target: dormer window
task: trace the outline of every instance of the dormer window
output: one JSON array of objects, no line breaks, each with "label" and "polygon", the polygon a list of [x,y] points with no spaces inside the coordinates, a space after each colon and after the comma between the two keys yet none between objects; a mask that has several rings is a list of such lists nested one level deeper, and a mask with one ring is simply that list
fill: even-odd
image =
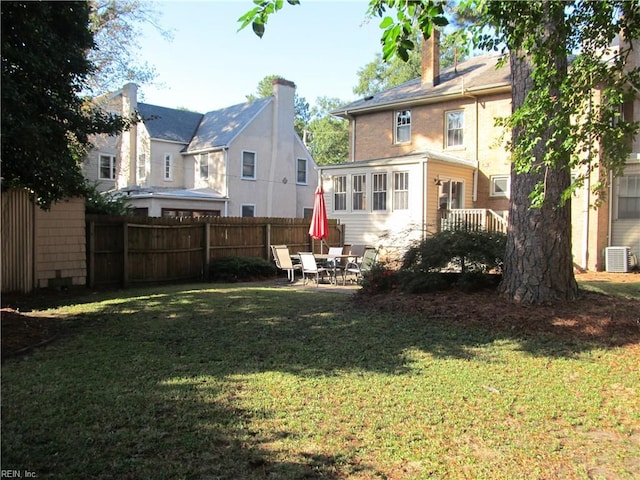
[{"label": "dormer window", "polygon": [[411,110],[404,110],[400,111],[395,111],[395,143],[407,143],[411,141]]}]

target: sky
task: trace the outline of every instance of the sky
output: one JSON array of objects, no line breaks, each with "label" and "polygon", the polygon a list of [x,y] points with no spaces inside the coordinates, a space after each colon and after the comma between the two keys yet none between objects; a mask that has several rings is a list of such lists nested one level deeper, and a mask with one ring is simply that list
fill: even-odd
[{"label": "sky", "polygon": [[270,18],[262,39],[254,34],[250,25],[239,32],[238,18],[253,7],[252,0],[205,0],[193,1],[162,0],[154,2],[154,8],[159,14],[158,25],[172,33],[173,40],[166,40],[151,26],[144,27],[140,40],[139,58],[145,61],[157,71],[156,85],[141,85],[139,91],[139,101],[171,108],[185,108],[203,113],[245,102],[247,95],[255,94],[260,80],[269,75],[278,75],[295,83],[298,95],[305,98],[313,107],[318,97],[334,97],[349,102],[356,99],[352,89],[357,85],[357,71],[375,59],[376,54],[381,52],[380,41],[382,31],[379,27],[380,17],[366,21],[367,0],[301,0],[301,5],[293,6],[286,3],[283,9]]}]

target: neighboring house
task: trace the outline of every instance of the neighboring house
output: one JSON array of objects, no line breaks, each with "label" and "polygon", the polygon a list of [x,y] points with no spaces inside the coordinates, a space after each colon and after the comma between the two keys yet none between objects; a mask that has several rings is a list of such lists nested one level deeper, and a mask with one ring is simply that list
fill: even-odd
[{"label": "neighboring house", "polygon": [[[499,56],[489,55],[473,58],[440,72],[437,34],[424,44],[421,77],[347,105],[331,113],[350,121],[350,160],[345,164],[320,167],[329,217],[338,219],[344,226],[346,244],[364,243],[401,251],[412,241],[451,225],[476,223],[485,228],[506,230],[510,191],[510,155],[500,144],[501,129],[495,126],[495,119],[511,115],[511,88],[509,62],[496,69]],[[624,176],[614,180],[606,202],[598,211],[587,207],[592,201],[587,186],[572,199],[574,261],[579,268],[604,270],[604,250],[608,245],[629,246],[634,254],[640,258],[640,140],[636,137]],[[637,99],[627,113],[639,118],[640,106]]]},{"label": "neighboring house", "polygon": [[84,166],[85,177],[97,182],[101,191],[113,190],[128,196],[129,203],[139,215],[158,216],[199,216],[204,215],[246,217],[303,217],[311,215],[317,179],[316,164],[294,129],[294,104],[295,84],[282,79],[276,79],[272,96],[214,111],[205,114],[138,103],[136,85],[128,84],[110,97],[105,107],[126,115],[137,111],[143,120],[117,139],[101,137],[95,139],[94,148]]}]

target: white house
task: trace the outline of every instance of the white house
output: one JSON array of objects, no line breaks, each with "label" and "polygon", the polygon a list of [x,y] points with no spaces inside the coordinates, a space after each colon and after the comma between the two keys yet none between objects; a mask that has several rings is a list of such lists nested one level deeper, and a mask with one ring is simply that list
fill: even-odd
[{"label": "white house", "polygon": [[275,79],[272,96],[232,106],[203,114],[137,102],[137,86],[129,83],[109,98],[108,107],[126,116],[137,111],[142,121],[116,139],[101,137],[95,139],[94,148],[84,165],[85,177],[97,182],[101,191],[113,190],[125,195],[137,214],[152,216],[194,216],[207,215],[220,216],[301,217],[310,216],[313,207],[314,191],[317,184],[317,165],[294,130],[294,105],[295,85],[287,80]]}]

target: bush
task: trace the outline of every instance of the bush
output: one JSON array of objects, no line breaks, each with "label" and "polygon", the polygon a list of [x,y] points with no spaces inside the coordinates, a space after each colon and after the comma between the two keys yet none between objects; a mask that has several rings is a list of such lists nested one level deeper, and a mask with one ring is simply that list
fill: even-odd
[{"label": "bush", "polygon": [[219,258],[211,260],[209,265],[210,281],[225,282],[249,281],[273,277],[277,272],[275,265],[268,261],[261,258],[249,257],[228,257],[224,258]]},{"label": "bush", "polygon": [[440,232],[423,240],[408,250],[404,255],[402,268],[406,270],[427,272],[432,271],[438,272],[444,269],[451,269],[464,273],[468,271],[479,271],[484,272],[501,269],[506,245],[506,235],[498,232],[493,232],[458,230]]},{"label": "bush", "polygon": [[492,271],[501,272],[507,236],[498,232],[453,230],[440,232],[422,241],[408,250],[403,257],[402,273],[399,277],[399,286],[401,290],[411,293],[424,293],[453,288],[457,288],[464,291],[471,291],[497,286],[501,276],[488,273]]},{"label": "bush", "polygon": [[371,294],[382,293],[391,291],[397,287],[397,272],[394,271],[387,268],[381,263],[376,262],[368,273],[365,274],[361,282],[362,290],[359,292]]}]

